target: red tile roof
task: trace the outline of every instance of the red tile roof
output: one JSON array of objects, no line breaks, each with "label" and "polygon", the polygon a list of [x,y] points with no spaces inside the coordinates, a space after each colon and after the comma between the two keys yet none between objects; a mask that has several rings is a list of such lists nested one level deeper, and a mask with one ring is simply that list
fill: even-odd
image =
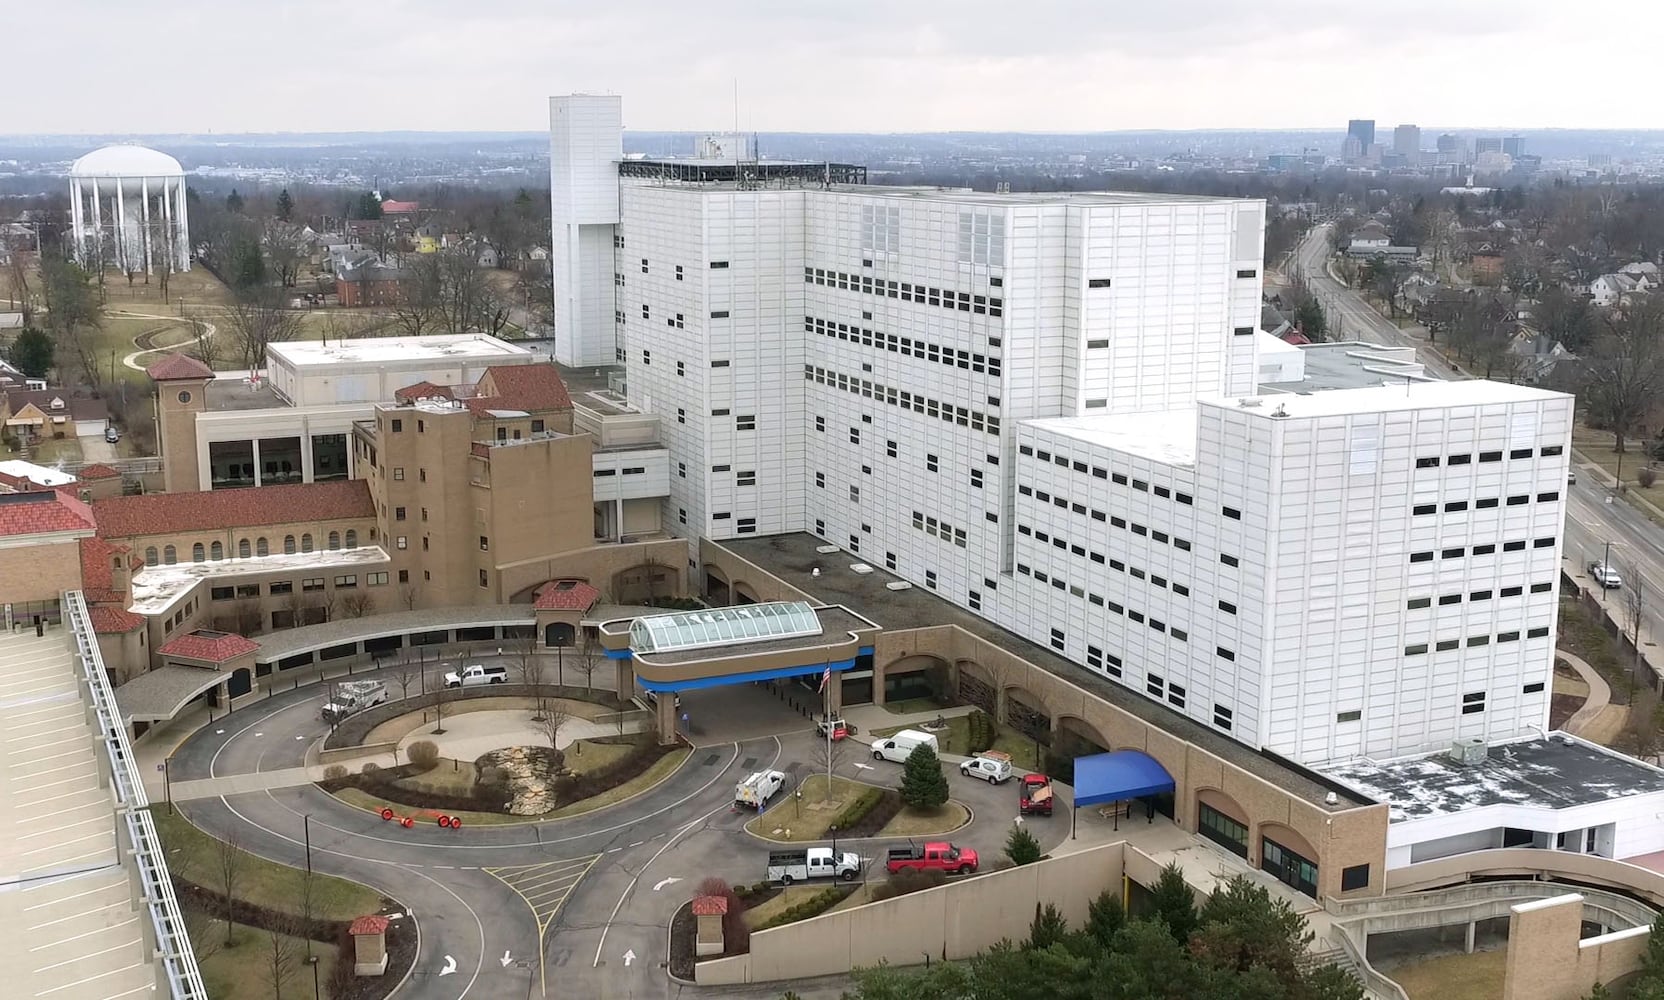
[{"label": "red tile roof", "polygon": [[92,511],[105,538],[114,538],[341,519],[374,517],[375,511],[367,483],[359,479],[339,482],[277,485],[205,492],[116,497],[94,501]]},{"label": "red tile roof", "polygon": [[146,371],[147,375],[155,381],[162,381],[182,379],[207,379],[215,377],[213,370],[199,360],[177,352],[168,355],[150,366]]},{"label": "red tile roof", "polygon": [[384,215],[395,214],[408,214],[417,212],[420,206],[420,202],[410,201],[397,201],[390,198],[381,202],[381,209]]},{"label": "red tile roof", "polygon": [[535,412],[570,409],[573,405],[570,395],[557,367],[547,363],[489,367],[478,383],[478,396],[465,401],[475,413],[482,409],[513,409]]},{"label": "red tile roof", "polygon": [[219,664],[259,649],[259,644],[242,636],[232,633],[201,629],[176,637],[158,650],[159,655],[188,658]]},{"label": "red tile roof", "polygon": [[728,911],[728,900],[725,896],[705,895],[694,898],[691,905],[693,916],[715,916],[726,915]]},{"label": "red tile roof", "polygon": [[353,935],[363,935],[384,933],[390,924],[389,918],[377,915],[367,915],[356,918],[349,927],[349,933]]},{"label": "red tile roof", "polygon": [[0,494],[0,537],[63,532],[89,531],[95,528],[94,515],[87,505],[74,497],[58,491],[41,490],[28,492]]},{"label": "red tile roof", "polygon": [[106,603],[122,601],[121,595],[113,589],[113,575],[112,560],[129,549],[125,546],[116,545],[96,536],[79,540],[82,589],[88,603]]},{"label": "red tile roof", "polygon": [[119,471],[107,465],[101,464],[93,464],[82,467],[76,474],[78,478],[90,481],[122,476]]},{"label": "red tile roof", "polygon": [[558,580],[544,585],[538,589],[535,605],[535,610],[546,610],[587,611],[598,601],[601,595],[598,589],[582,581],[574,580]]},{"label": "red tile roof", "polygon": [[404,403],[412,402],[420,399],[439,398],[450,400],[455,398],[452,387],[438,385],[426,380],[395,390],[395,400]]},{"label": "red tile roof", "polygon": [[89,617],[95,633],[102,634],[123,634],[135,631],[145,626],[147,621],[145,617],[114,606],[93,606],[88,609]]}]

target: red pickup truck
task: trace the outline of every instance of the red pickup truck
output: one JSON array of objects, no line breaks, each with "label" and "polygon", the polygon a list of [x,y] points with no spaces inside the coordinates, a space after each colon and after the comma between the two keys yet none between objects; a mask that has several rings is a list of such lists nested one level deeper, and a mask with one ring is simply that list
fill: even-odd
[{"label": "red pickup truck", "polygon": [[1050,780],[1046,775],[1031,773],[1024,776],[1020,788],[1019,810],[1021,815],[1031,815],[1037,813],[1049,816],[1053,814],[1053,798]]},{"label": "red pickup truck", "polygon": [[921,846],[915,845],[888,849],[887,870],[893,874],[908,869],[922,870],[936,869],[959,874],[968,874],[977,870],[980,861],[975,849],[958,847],[948,842],[928,842]]}]

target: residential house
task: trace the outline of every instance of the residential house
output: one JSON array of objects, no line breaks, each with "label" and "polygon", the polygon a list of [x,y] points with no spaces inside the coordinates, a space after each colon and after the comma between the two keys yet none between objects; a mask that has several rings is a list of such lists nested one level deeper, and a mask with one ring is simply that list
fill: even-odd
[{"label": "residential house", "polygon": [[1645,292],[1654,288],[1654,283],[1644,275],[1636,276],[1624,273],[1606,273],[1590,282],[1589,292],[1595,305],[1605,308],[1619,304],[1628,296],[1637,292]]},{"label": "residential house", "polygon": [[6,438],[39,440],[47,438],[92,437],[102,436],[108,426],[108,410],[104,400],[72,396],[69,391],[61,388],[29,389],[7,388],[0,392],[0,433]]},{"label": "residential house", "polygon": [[343,307],[382,306],[398,303],[402,292],[402,283],[409,276],[406,269],[390,264],[373,254],[356,252],[342,256],[334,266],[338,304]]}]

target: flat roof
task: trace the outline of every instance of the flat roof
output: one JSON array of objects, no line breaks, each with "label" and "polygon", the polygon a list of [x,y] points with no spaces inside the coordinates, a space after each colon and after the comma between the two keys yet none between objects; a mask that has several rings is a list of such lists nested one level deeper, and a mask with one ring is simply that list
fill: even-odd
[{"label": "flat roof", "polygon": [[[774,164],[776,174],[797,177],[805,182],[801,190],[824,190],[836,193],[991,207],[1038,205],[1120,206],[1214,203],[1223,204],[1264,201],[1260,199],[1136,192],[987,192],[961,188],[872,184],[839,180],[840,165],[833,164],[833,183],[821,183],[822,164],[782,164],[775,161],[762,161],[765,167]],[[736,190],[732,162],[657,159],[649,161],[626,161],[621,164],[621,177],[684,182],[665,184],[663,190],[682,191],[692,194]],[[858,171],[866,168],[842,168]]]},{"label": "flat roof", "polygon": [[[863,629],[875,629],[877,624],[844,606],[814,606],[813,611],[820,623],[820,629],[816,633],[757,639],[730,644],[675,650],[668,650],[636,654],[645,662],[658,665],[679,665],[719,659],[796,651],[813,652],[837,643],[847,642],[851,633]],[[810,664],[821,662],[817,656],[804,661]]]},{"label": "flat roof", "polygon": [[[1394,383],[1375,387],[1346,388],[1301,394],[1276,393],[1263,398],[1254,396],[1199,399],[1198,405],[1232,408],[1266,419],[1298,418],[1395,412],[1424,409],[1515,403],[1531,403],[1557,399],[1571,399],[1567,394],[1534,387],[1480,379],[1453,381],[1427,381],[1408,384],[1401,379]],[[1259,405],[1242,407],[1244,399],[1259,399]]]},{"label": "flat roof", "polygon": [[535,608],[528,603],[519,604],[442,608],[384,613],[360,618],[344,618],[302,628],[286,629],[254,638],[260,648],[255,655],[257,664],[268,664],[295,655],[351,642],[453,628],[511,625],[531,626],[535,619]]},{"label": "flat roof", "polygon": [[252,385],[246,377],[228,377],[228,373],[218,373],[217,377],[206,385],[205,396],[206,409],[210,411],[240,411],[279,408],[288,408],[289,404],[278,395],[264,378]]},{"label": "flat roof", "polygon": [[[1213,732],[1200,724],[964,610],[917,586],[891,592],[885,585],[900,579],[876,566],[863,575],[848,568],[861,558],[842,550],[828,555],[816,551],[825,541],[807,533],[790,534],[701,543],[726,548],[828,606],[843,606],[884,629],[913,629],[950,624],[1010,652],[1118,708],[1215,755],[1323,810],[1334,812],[1374,804],[1373,800],[1338,783],[1327,783],[1319,776]],[[1332,805],[1324,799],[1333,790],[1339,800]]]},{"label": "flat roof", "polygon": [[1383,762],[1358,760],[1323,768],[1329,777],[1389,803],[1390,823],[1443,816],[1492,805],[1515,805],[1557,810],[1650,793],[1664,792],[1664,770],[1558,731],[1548,736],[1491,746],[1483,763],[1460,765],[1443,752]]},{"label": "flat roof", "polygon": [[22,460],[0,461],[0,474],[32,482],[44,487],[53,487],[70,484],[76,482],[76,477],[59,469],[42,466]]},{"label": "flat roof", "polygon": [[7,970],[10,996],[112,997],[151,991],[157,973],[144,947],[140,921],[150,914],[134,909],[131,885],[118,850],[114,797],[102,784],[93,733],[79,688],[67,629],[57,627],[39,639],[30,631],[0,633],[0,731],[7,733],[3,759],[11,780],[0,781],[0,882],[9,891],[0,894],[0,913],[8,932],[0,940],[0,961]]},{"label": "flat roof", "polygon": [[179,563],[171,565],[147,566],[131,578],[131,612],[144,615],[161,614],[202,580],[220,577],[241,577],[266,573],[369,566],[390,561],[387,553],[378,546],[360,546],[355,548],[241,558]]},{"label": "flat roof", "polygon": [[165,664],[139,675],[115,690],[116,703],[123,718],[129,723],[168,721],[195,696],[228,680],[230,675],[211,668]]},{"label": "flat roof", "polygon": [[1167,465],[1194,467],[1196,459],[1197,427],[1197,412],[1194,407],[1142,413],[1028,420],[1023,423],[1091,444],[1150,459]]},{"label": "flat roof", "polygon": [[1417,359],[1415,349],[1411,347],[1396,348],[1359,342],[1341,342],[1290,346],[1302,355],[1305,377],[1301,381],[1260,383],[1260,391],[1267,393],[1292,393],[1361,388],[1388,385],[1402,386],[1408,381],[1438,381],[1437,377],[1429,374]]},{"label": "flat roof", "polygon": [[533,355],[529,350],[498,338],[480,334],[409,337],[365,338],[327,343],[319,341],[291,341],[269,345],[268,352],[293,369],[342,364],[419,365],[436,360],[455,358],[528,358]]}]

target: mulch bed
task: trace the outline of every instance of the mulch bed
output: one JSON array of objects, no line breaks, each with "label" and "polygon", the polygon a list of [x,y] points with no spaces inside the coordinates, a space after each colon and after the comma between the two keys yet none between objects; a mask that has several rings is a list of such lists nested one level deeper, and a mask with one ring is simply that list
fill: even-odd
[{"label": "mulch bed", "polygon": [[696,919],[692,913],[690,900],[677,909],[671,920],[669,939],[669,970],[672,976],[688,981],[695,980],[695,967]]},{"label": "mulch bed", "polygon": [[1549,722],[1550,730],[1561,728],[1565,723],[1587,701],[1586,696],[1562,694],[1552,694]]},{"label": "mulch bed", "polygon": [[879,801],[862,819],[851,825],[849,829],[839,829],[837,836],[842,837],[858,838],[875,836],[902,811],[904,804],[898,791],[894,789],[885,789]]}]

